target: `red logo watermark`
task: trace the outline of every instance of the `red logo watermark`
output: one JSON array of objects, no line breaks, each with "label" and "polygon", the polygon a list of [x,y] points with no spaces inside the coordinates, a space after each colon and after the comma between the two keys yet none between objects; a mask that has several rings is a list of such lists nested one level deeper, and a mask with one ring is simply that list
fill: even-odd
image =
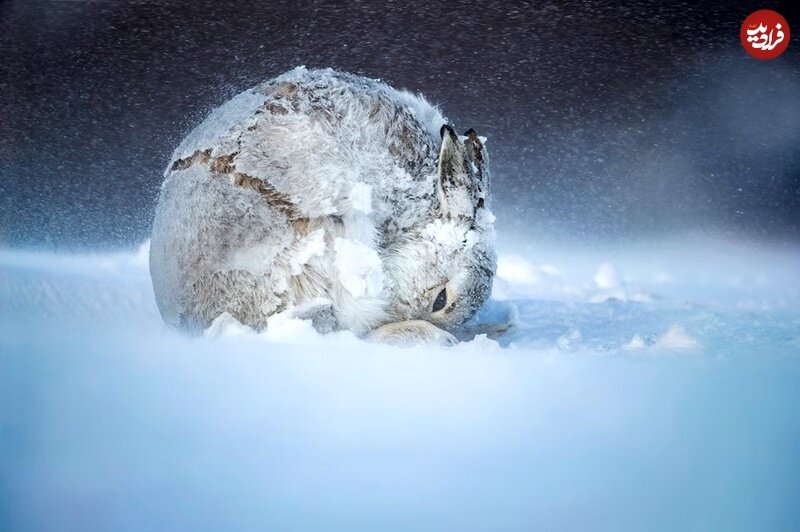
[{"label": "red logo watermark", "polygon": [[740,40],[745,50],[752,56],[761,60],[767,60],[775,58],[782,54],[788,46],[790,38],[790,30],[788,24],[783,16],[773,10],[760,10],[754,12],[747,17],[740,28]]}]

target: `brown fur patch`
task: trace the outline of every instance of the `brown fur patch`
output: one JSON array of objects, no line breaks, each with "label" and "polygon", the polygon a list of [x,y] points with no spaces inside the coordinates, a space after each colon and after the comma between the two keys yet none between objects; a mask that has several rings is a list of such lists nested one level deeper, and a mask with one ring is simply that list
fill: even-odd
[{"label": "brown fur patch", "polygon": [[298,88],[297,84],[293,83],[282,83],[277,85],[273,88],[272,93],[277,96],[280,97],[288,96],[294,94]]},{"label": "brown fur patch", "polygon": [[309,234],[309,232],[311,221],[309,218],[299,218],[292,220],[292,222],[295,228],[296,232],[300,235],[304,236]]},{"label": "brown fur patch", "polygon": [[284,115],[288,114],[288,110],[284,107],[273,102],[271,102],[265,105],[266,110],[273,114]]},{"label": "brown fur patch", "polygon": [[234,153],[214,158],[211,158],[212,149],[198,150],[188,157],[179,159],[174,162],[171,167],[171,171],[184,170],[196,164],[208,164],[211,170],[218,173],[230,173],[235,170],[234,161],[237,153]]},{"label": "brown fur patch", "polygon": [[268,204],[281,210],[292,220],[299,219],[295,210],[295,206],[288,197],[274,189],[272,186],[260,179],[241,172],[236,172],[233,174],[234,180],[234,185],[256,191],[266,200]]},{"label": "brown fur patch", "polygon": [[299,275],[294,275],[289,278],[289,282],[291,287],[291,293],[294,294],[298,301],[309,300],[320,297],[329,297],[330,287],[330,280],[323,274],[309,264],[304,264],[302,271]]},{"label": "brown fur patch", "polygon": [[197,163],[207,163],[210,158],[212,150],[210,148],[202,151],[198,150],[188,157],[176,160],[171,167],[171,171],[184,170]]},{"label": "brown fur patch", "polygon": [[237,152],[232,154],[225,155],[212,159],[209,166],[212,171],[219,173],[232,173],[235,169],[234,162]]},{"label": "brown fur patch", "polygon": [[207,164],[213,173],[232,175],[235,186],[251,189],[261,195],[269,205],[277,208],[283,212],[295,226],[296,230],[304,235],[308,233],[310,221],[308,218],[301,218],[295,210],[295,206],[287,196],[279,192],[269,184],[260,179],[241,172],[236,172],[235,158],[239,153],[234,153],[217,157],[211,159],[211,149],[195,151],[191,156],[176,160],[170,169],[173,171],[186,169],[197,163]]}]

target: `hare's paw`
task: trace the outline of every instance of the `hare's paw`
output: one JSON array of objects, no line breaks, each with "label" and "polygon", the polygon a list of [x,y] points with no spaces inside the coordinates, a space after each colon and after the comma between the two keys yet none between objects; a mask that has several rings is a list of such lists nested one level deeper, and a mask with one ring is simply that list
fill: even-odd
[{"label": "hare's paw", "polygon": [[377,328],[366,334],[363,338],[369,341],[400,346],[410,346],[424,344],[447,346],[455,345],[458,341],[453,335],[437,327],[429,322],[420,320],[405,321],[390,323]]}]

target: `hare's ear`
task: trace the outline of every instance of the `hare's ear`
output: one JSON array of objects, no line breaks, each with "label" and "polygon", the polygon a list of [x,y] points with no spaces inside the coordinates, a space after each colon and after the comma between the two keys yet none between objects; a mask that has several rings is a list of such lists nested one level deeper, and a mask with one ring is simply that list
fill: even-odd
[{"label": "hare's ear", "polygon": [[464,144],[468,162],[471,163],[471,168],[473,175],[473,196],[476,209],[487,207],[489,193],[490,179],[488,160],[488,153],[485,147],[486,137],[482,138],[478,136],[474,129],[470,129],[463,134],[466,138]]},{"label": "hare's ear", "polygon": [[470,178],[468,174],[465,147],[459,139],[452,127],[446,124],[440,130],[442,140],[439,156],[437,190],[442,216],[448,219],[461,219],[466,218],[470,220],[474,218],[474,206],[471,200],[472,196]]}]

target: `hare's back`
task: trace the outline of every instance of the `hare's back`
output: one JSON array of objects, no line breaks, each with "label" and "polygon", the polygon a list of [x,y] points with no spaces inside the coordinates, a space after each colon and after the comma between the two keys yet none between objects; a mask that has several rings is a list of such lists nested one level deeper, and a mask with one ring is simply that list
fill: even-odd
[{"label": "hare's back", "polygon": [[[392,217],[397,197],[428,198],[433,194],[438,130],[444,121],[438,110],[420,97],[396,90],[379,81],[334,71],[298,68],[240,94],[216,110],[188,136],[175,153],[172,166],[186,164],[199,154],[207,154],[216,171],[262,183],[290,203],[299,216],[311,218],[328,215],[346,215],[354,210],[375,211],[375,217]],[[364,205],[365,186],[369,187],[372,205]]]}]

